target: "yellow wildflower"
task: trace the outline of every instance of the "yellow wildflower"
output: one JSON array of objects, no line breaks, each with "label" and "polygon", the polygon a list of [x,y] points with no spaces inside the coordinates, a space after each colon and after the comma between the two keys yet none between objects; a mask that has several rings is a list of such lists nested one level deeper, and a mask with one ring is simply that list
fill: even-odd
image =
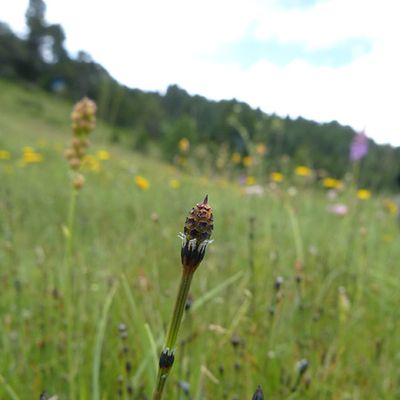
[{"label": "yellow wildflower", "polygon": [[299,176],[306,177],[310,176],[311,174],[311,169],[309,167],[301,165],[302,166],[297,166],[295,169],[295,174]]},{"label": "yellow wildflower", "polygon": [[39,153],[35,152],[31,147],[24,147],[23,150],[22,160],[24,164],[33,163],[37,163],[43,161],[43,156]]},{"label": "yellow wildflower", "polygon": [[219,157],[216,162],[216,167],[219,169],[223,169],[225,165],[226,162],[225,158],[221,157]]},{"label": "yellow wildflower", "polygon": [[384,205],[387,212],[392,215],[397,215],[398,211],[398,207],[396,203],[393,200],[387,199],[384,201]]},{"label": "yellow wildflower", "polygon": [[251,166],[253,164],[253,160],[251,156],[245,156],[242,161],[243,165],[247,168]]},{"label": "yellow wildflower", "polygon": [[135,179],[135,183],[138,188],[143,190],[147,190],[148,189],[150,185],[149,181],[145,178],[141,176],[136,176]]},{"label": "yellow wildflower", "polygon": [[7,160],[11,158],[11,155],[9,151],[5,150],[0,150],[0,160]]},{"label": "yellow wildflower", "polygon": [[174,189],[178,189],[180,186],[180,181],[177,179],[171,179],[169,182],[169,184],[170,188]]},{"label": "yellow wildflower", "polygon": [[384,234],[383,236],[383,240],[387,242],[389,242],[393,241],[393,236],[389,234]]},{"label": "yellow wildflower", "polygon": [[267,152],[267,147],[266,145],[262,143],[258,143],[255,147],[255,149],[256,153],[260,156],[264,156]]},{"label": "yellow wildflower", "polygon": [[187,157],[183,155],[178,155],[175,159],[176,163],[181,166],[183,167],[187,165],[188,161],[187,162]]},{"label": "yellow wildflower", "polygon": [[199,179],[200,184],[204,186],[208,185],[209,181],[208,177],[204,176]]},{"label": "yellow wildflower", "polygon": [[341,184],[337,179],[330,177],[325,177],[322,182],[324,187],[330,189],[337,189],[340,183]]},{"label": "yellow wildflower", "polygon": [[101,166],[97,158],[92,155],[88,154],[89,155],[85,155],[82,162],[82,167],[83,167],[94,172],[100,172],[101,168]]},{"label": "yellow wildflower", "polygon": [[255,185],[256,181],[255,177],[253,176],[247,176],[246,179],[246,185],[250,186]]},{"label": "yellow wildflower", "polygon": [[106,150],[99,150],[96,155],[97,155],[97,157],[100,161],[104,161],[109,160],[110,156],[110,153]]},{"label": "yellow wildflower", "polygon": [[274,182],[282,182],[284,178],[283,174],[279,172],[272,172],[270,175],[271,180]]},{"label": "yellow wildflower", "polygon": [[233,164],[239,164],[241,161],[241,154],[238,152],[234,152],[231,157],[231,160]]},{"label": "yellow wildflower", "polygon": [[339,180],[337,180],[336,185],[336,189],[341,190],[339,189],[343,189],[344,185],[343,181]]},{"label": "yellow wildflower", "polygon": [[188,153],[190,147],[190,143],[188,139],[187,138],[183,138],[178,142],[179,150],[183,153]]},{"label": "yellow wildflower", "polygon": [[358,199],[363,200],[368,200],[371,196],[371,192],[366,189],[360,189],[357,191],[357,195]]}]

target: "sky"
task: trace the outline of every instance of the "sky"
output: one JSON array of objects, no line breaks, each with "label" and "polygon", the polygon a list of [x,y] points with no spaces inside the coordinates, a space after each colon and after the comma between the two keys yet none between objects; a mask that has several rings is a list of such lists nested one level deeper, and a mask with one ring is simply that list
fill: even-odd
[{"label": "sky", "polygon": [[[182,0],[68,0],[47,0],[47,22],[62,24],[66,34],[66,47],[73,56],[80,50],[88,52],[94,60],[100,63],[120,82],[130,87],[163,92],[171,84],[177,84],[192,94],[199,94],[215,100],[236,98],[266,112],[294,118],[300,116],[320,122],[337,121],[358,131],[365,130],[366,134],[377,142],[400,146],[400,45],[399,0]],[[22,34],[25,30],[24,14],[29,0],[0,0],[0,20],[7,22],[14,31]]]}]

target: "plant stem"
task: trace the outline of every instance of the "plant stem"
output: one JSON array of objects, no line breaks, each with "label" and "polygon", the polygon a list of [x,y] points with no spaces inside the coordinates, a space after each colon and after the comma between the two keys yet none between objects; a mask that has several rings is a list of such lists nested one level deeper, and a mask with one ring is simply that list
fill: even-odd
[{"label": "plant stem", "polygon": [[74,323],[73,306],[73,270],[71,266],[73,235],[74,223],[75,217],[76,203],[78,192],[79,191],[72,187],[69,205],[67,225],[67,231],[65,247],[65,253],[63,273],[64,283],[65,302],[67,322],[67,338],[68,348],[67,352],[68,356],[68,380],[70,391],[70,398],[75,398],[75,377],[74,358],[74,354],[72,346],[73,342]]},{"label": "plant stem", "polygon": [[181,280],[171,323],[169,328],[165,345],[166,348],[173,349],[175,345],[185,306],[193,275],[194,275],[194,272],[183,269]]},{"label": "plant stem", "polygon": [[74,225],[76,202],[78,192],[79,191],[74,188],[72,188],[70,200],[69,205],[67,225],[67,231],[68,233],[66,238],[65,257],[66,263],[69,264],[70,259],[72,252],[73,231]]},{"label": "plant stem", "polygon": [[[173,352],[182,319],[183,313],[194,272],[192,269],[187,268],[183,268],[180,284],[172,317],[169,327],[163,351],[169,350]],[[171,369],[166,370],[160,367],[158,373],[156,387],[153,396],[153,400],[161,400],[166,380]]]}]

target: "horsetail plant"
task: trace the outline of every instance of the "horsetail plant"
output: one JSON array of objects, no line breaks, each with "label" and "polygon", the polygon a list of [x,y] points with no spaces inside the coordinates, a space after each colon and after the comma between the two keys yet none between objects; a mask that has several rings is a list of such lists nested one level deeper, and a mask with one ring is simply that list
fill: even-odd
[{"label": "horsetail plant", "polygon": [[183,233],[179,233],[179,238],[182,239],[181,255],[182,269],[182,274],[174,309],[170,322],[164,346],[159,359],[159,369],[153,396],[153,400],[161,400],[163,393],[165,384],[173,364],[175,356],[175,346],[191,283],[194,274],[204,257],[207,247],[212,241],[210,239],[213,228],[213,211],[211,207],[208,203],[208,196],[207,194],[202,202],[193,207],[186,219]]}]

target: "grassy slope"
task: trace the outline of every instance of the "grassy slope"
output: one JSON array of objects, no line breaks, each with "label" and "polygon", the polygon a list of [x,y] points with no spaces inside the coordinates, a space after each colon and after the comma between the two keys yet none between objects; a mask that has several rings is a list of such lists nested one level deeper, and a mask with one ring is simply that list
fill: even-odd
[{"label": "grassy slope", "polygon": [[[0,148],[12,152],[12,160],[0,161],[0,265],[0,398],[36,399],[44,389],[62,399],[72,398],[89,399],[100,389],[102,399],[117,399],[118,376],[133,384],[136,398],[143,384],[145,394],[150,395],[158,355],[152,351],[152,342],[161,343],[172,307],[180,273],[177,232],[181,231],[187,210],[207,192],[215,211],[215,240],[193,282],[192,295],[198,307],[184,322],[180,336],[187,343],[178,348],[175,367],[167,385],[167,399],[178,399],[177,380],[189,381],[191,397],[197,399],[221,399],[227,392],[227,398],[249,399],[258,383],[262,385],[268,399],[392,399],[400,395],[398,383],[398,330],[400,293],[397,272],[400,250],[394,218],[383,211],[381,198],[358,204],[351,189],[340,196],[351,206],[347,217],[338,218],[326,212],[327,200],[322,192],[301,185],[295,198],[288,196],[285,190],[274,190],[261,197],[244,196],[236,186],[222,180],[186,176],[172,167],[106,144],[110,128],[101,125],[92,136],[93,149],[108,148],[112,158],[102,163],[101,172],[86,172],[87,182],[78,199],[73,256],[70,265],[74,282],[72,293],[67,291],[63,233],[69,201],[70,187],[67,166],[61,151],[69,139],[69,116],[71,105],[32,89],[24,89],[0,81]],[[302,384],[296,394],[289,391],[296,377],[295,362],[304,357],[310,360],[310,368],[305,377],[311,383],[308,389]],[[44,163],[22,167],[18,163],[22,146],[33,146],[44,155]],[[283,297],[272,318],[267,311],[274,295],[273,282],[278,275],[284,276]],[[249,267],[249,219],[255,215],[254,274]],[[151,188],[143,192],[134,186],[134,176],[139,174],[149,179]],[[120,321],[127,325],[128,337],[123,344],[117,333]],[[295,266],[301,259],[303,266],[301,285],[295,283]],[[115,291],[107,318],[102,320],[103,306]],[[232,334],[240,335],[242,343],[236,351],[230,344]],[[180,179],[181,187],[176,190],[167,185],[172,178]],[[212,292],[232,277],[236,280],[229,287]],[[342,285],[346,289],[349,306],[338,290]],[[126,375],[124,365],[129,359],[133,369]],[[122,346],[130,348],[126,357],[121,354]],[[104,339],[100,342],[102,321],[104,325]],[[92,379],[100,370],[99,381]]]}]

